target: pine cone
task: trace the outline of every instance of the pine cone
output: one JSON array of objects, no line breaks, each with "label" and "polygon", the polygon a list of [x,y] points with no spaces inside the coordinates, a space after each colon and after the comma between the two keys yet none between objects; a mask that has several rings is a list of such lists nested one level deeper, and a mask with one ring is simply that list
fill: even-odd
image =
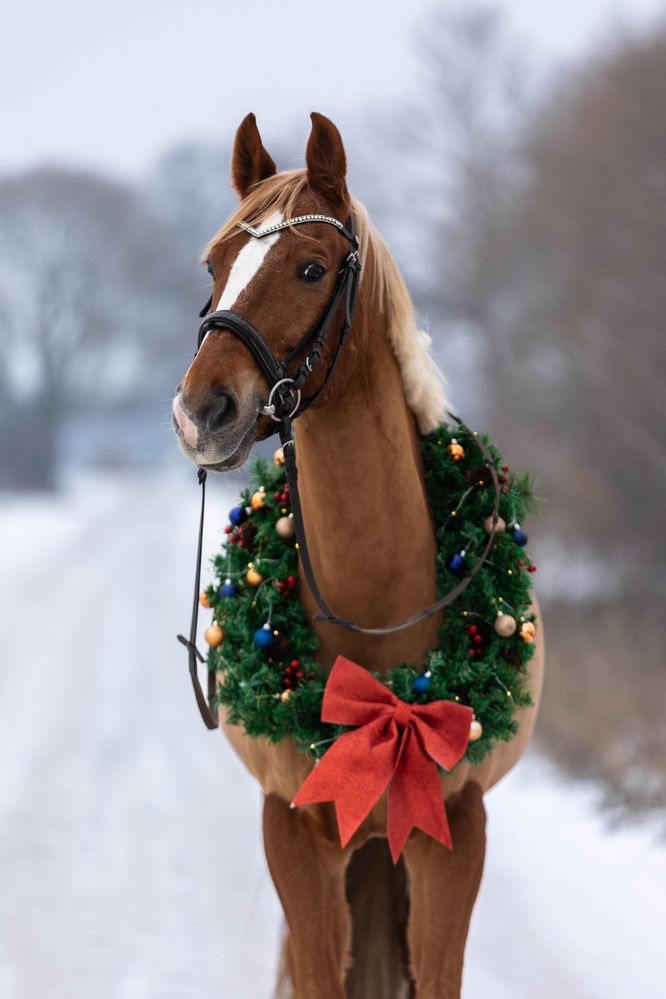
[{"label": "pine cone", "polygon": [[469,482],[484,488],[489,485],[491,481],[490,475],[486,466],[480,465],[481,466],[476,466],[464,472],[465,477]]},{"label": "pine cone", "polygon": [[521,658],[517,651],[509,647],[504,647],[500,650],[500,654],[504,661],[517,668],[521,665]]},{"label": "pine cone", "polygon": [[243,541],[246,548],[250,548],[253,547],[255,538],[257,533],[257,526],[251,519],[247,519],[238,529],[238,535]]},{"label": "pine cone", "polygon": [[271,647],[271,655],[275,658],[282,659],[288,655],[290,648],[290,643],[288,638],[283,635],[279,635],[275,639]]}]

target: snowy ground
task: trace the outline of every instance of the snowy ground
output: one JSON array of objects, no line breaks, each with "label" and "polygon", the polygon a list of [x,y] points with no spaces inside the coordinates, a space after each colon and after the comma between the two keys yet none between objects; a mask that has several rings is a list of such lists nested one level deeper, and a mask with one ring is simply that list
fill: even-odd
[{"label": "snowy ground", "polygon": [[[0,511],[0,999],[269,999],[281,920],[260,846],[259,793],[219,735],[206,733],[197,716],[188,681],[184,652],[173,636],[187,626],[197,501],[194,475],[167,473],[155,478],[120,477],[77,481],[58,502],[4,500]],[[489,796],[489,855],[468,949],[464,999],[656,999],[663,994],[666,930],[666,850],[647,828],[610,832],[594,809],[594,791],[564,783],[534,755]],[[216,544],[215,526],[230,503],[218,488],[210,505],[208,551]]]}]

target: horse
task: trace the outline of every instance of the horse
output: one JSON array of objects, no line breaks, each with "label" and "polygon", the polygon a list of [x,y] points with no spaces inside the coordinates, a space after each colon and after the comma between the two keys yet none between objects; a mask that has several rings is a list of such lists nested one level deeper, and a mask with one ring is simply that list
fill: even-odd
[{"label": "horse", "polygon": [[[412,301],[396,264],[361,203],[347,191],[345,150],[338,128],[324,116],[312,112],[305,168],[279,172],[263,144],[253,113],[242,121],[234,141],[231,173],[239,207],[208,244],[202,258],[211,273],[216,310],[236,310],[263,334],[275,356],[288,355],[330,301],[342,251],[337,227],[353,219],[362,268],[351,334],[327,383],[336,336],[332,336],[306,390],[317,401],[297,418],[297,453],[302,510],[312,566],[320,588],[337,614],[368,626],[391,625],[436,599],[435,540],[425,489],[419,436],[440,425],[449,410],[443,379],[429,351],[429,337],[418,329]],[[287,921],[275,995],[300,999],[454,999],[460,995],[466,938],[482,875],[486,843],[485,793],[517,763],[530,741],[539,705],[544,663],[543,630],[540,626],[528,674],[533,706],[517,710],[518,732],[473,766],[466,760],[440,778],[454,845],[452,850],[414,829],[396,867],[388,855],[386,794],[378,802],[344,849],[340,844],[332,803],[289,807],[315,761],[286,738],[276,743],[250,736],[219,708],[219,722],[234,749],[264,790],[263,837],[268,866]],[[222,328],[205,337],[173,400],[173,424],[183,452],[201,468],[222,472],[243,465],[254,443],[272,434],[265,377],[245,343]],[[399,662],[420,663],[437,641],[441,612],[394,633],[375,635],[341,629],[328,620],[315,621],[320,661],[327,670],[339,654],[383,675]],[[298,597],[308,618],[318,610],[311,588],[304,581]],[[252,238],[247,221],[275,229],[262,240]],[[308,226],[282,226],[284,220],[316,215]]]}]

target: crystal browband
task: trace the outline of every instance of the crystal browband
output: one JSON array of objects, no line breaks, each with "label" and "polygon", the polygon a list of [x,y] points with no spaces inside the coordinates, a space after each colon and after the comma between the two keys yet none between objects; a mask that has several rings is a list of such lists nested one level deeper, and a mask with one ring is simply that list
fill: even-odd
[{"label": "crystal browband", "polygon": [[300,224],[311,222],[322,222],[333,225],[337,228],[344,234],[346,234],[345,226],[336,218],[320,214],[305,214],[271,225],[261,229],[255,227],[244,221],[239,221],[237,225],[254,237],[259,238],[280,230]]}]

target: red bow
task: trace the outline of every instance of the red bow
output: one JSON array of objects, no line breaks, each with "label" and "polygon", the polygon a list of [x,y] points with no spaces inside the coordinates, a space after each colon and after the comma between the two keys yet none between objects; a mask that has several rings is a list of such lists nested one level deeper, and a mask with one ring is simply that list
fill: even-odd
[{"label": "red bow", "polygon": [[396,864],[412,828],[417,827],[450,848],[451,840],[436,763],[448,771],[462,758],[468,743],[473,709],[451,701],[438,701],[423,705],[410,705],[398,698],[366,670],[345,657],[338,656],[327,681],[322,704],[322,721],[359,727],[340,736],[303,783],[294,800],[294,805],[330,801],[335,802],[342,847],[347,843],[384,792],[389,786],[387,833],[392,859]]}]

